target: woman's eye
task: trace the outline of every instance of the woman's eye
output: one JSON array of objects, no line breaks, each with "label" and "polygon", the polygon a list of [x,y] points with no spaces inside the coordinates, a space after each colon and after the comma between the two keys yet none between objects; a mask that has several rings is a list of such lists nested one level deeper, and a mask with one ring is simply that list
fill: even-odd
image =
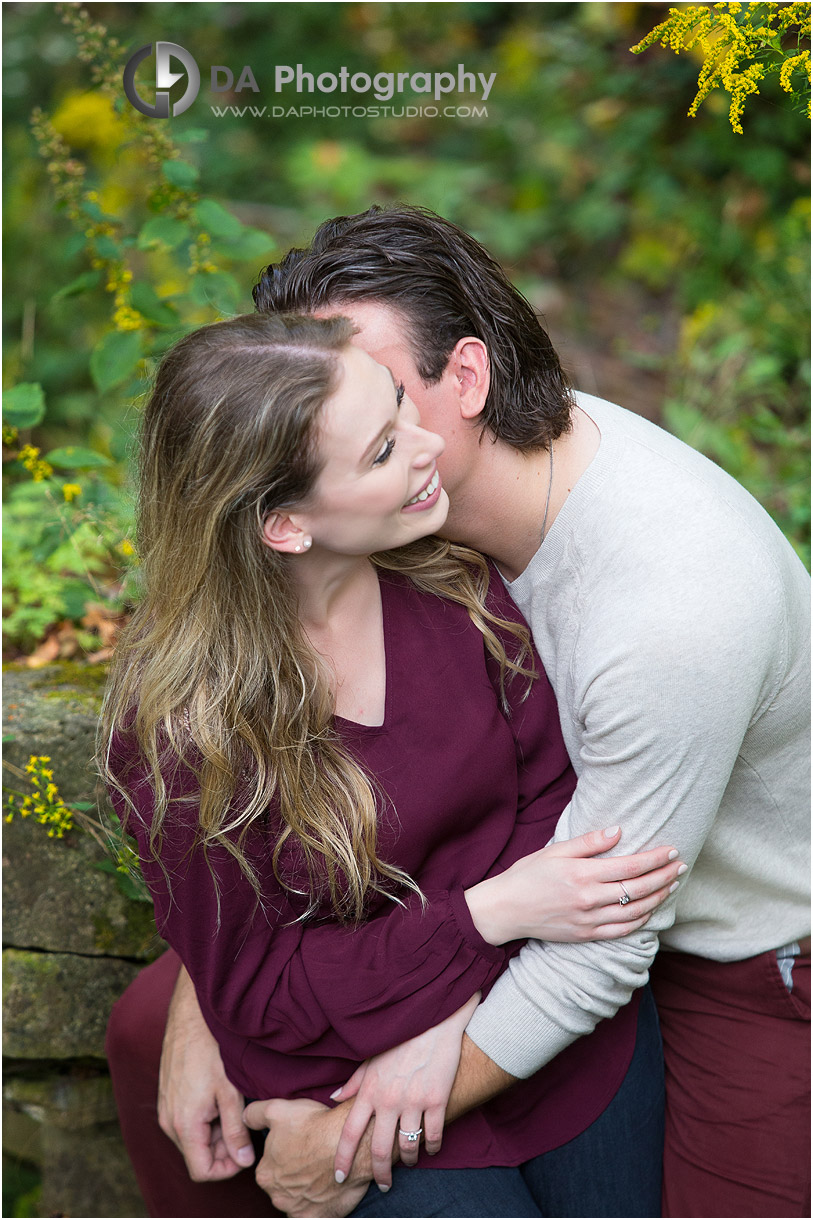
[{"label": "woman's eye", "polygon": [[380,465],[385,463],[391,454],[395,446],[395,438],[393,437],[387,440],[380,452],[373,461],[373,465]]},{"label": "woman's eye", "polygon": [[400,407],[404,397],[405,393],[405,387],[403,382],[398,385],[396,392],[396,406]]}]

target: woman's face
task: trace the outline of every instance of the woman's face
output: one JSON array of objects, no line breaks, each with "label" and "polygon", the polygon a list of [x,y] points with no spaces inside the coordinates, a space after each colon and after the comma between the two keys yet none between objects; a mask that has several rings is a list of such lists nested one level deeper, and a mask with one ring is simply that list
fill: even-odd
[{"label": "woman's face", "polygon": [[437,459],[445,447],[442,437],[421,428],[417,408],[394,381],[391,372],[357,347],[348,346],[340,355],[341,372],[338,388],[323,406],[320,434],[320,449],[323,467],[307,506],[296,515],[313,539],[313,553],[322,548],[344,554],[367,554],[400,546],[438,530],[446,519],[449,503],[437,470]]}]

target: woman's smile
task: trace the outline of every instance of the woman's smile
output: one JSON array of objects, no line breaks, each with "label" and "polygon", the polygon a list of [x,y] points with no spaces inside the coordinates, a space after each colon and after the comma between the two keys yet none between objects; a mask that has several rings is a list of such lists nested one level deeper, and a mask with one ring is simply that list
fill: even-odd
[{"label": "woman's smile", "polygon": [[439,497],[441,489],[440,473],[436,468],[434,473],[429,481],[424,486],[419,493],[407,502],[402,511],[421,511],[434,505]]}]

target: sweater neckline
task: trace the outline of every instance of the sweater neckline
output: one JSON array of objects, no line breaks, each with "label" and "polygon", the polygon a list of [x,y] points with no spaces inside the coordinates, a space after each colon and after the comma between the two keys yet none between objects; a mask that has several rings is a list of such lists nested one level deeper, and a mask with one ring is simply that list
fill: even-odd
[{"label": "sweater neckline", "polygon": [[587,405],[577,396],[577,404],[600,431],[599,446],[592,460],[576,483],[546,534],[545,538],[522,573],[513,581],[503,581],[515,600],[524,595],[529,587],[551,575],[567,554],[580,522],[591,501],[607,480],[614,469],[622,448],[621,439],[617,431],[609,426],[609,413],[604,413],[602,400],[594,399]]}]

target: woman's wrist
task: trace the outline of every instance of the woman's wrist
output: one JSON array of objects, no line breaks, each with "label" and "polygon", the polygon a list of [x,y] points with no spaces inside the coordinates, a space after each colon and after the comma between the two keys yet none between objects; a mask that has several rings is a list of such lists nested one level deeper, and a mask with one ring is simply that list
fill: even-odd
[{"label": "woman's wrist", "polygon": [[474,925],[477,931],[486,942],[494,946],[498,946],[511,940],[513,936],[510,929],[506,927],[506,905],[503,880],[504,874],[492,877],[464,891],[464,896]]}]

